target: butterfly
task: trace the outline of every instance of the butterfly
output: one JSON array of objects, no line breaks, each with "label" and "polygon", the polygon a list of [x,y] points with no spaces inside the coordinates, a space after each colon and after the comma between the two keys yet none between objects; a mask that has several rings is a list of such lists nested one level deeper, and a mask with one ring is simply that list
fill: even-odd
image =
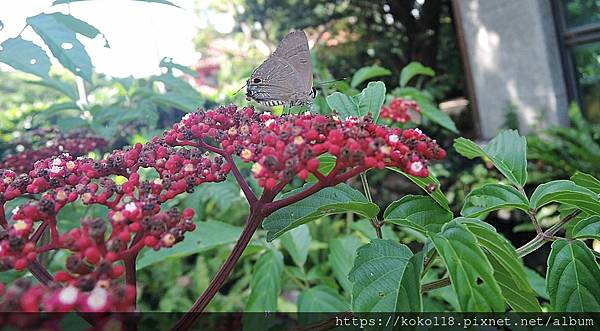
[{"label": "butterfly", "polygon": [[255,101],[266,106],[284,105],[289,106],[300,106],[312,103],[316,95],[316,90],[313,86],[313,74],[307,37],[304,31],[298,30],[290,33],[282,40],[276,49],[252,74],[246,83],[246,99]]}]

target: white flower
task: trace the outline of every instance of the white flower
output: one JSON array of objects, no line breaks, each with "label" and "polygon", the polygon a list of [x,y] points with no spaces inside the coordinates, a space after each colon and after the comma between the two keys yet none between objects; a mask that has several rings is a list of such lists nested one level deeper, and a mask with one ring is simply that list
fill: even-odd
[{"label": "white flower", "polygon": [[137,205],[133,202],[131,202],[125,205],[125,210],[129,212],[133,212],[137,211]]},{"label": "white flower", "polygon": [[415,162],[413,162],[410,166],[411,171],[416,172],[414,173],[420,172],[423,168],[423,164],[419,161]]},{"label": "white flower", "polygon": [[78,291],[75,287],[71,286],[68,286],[60,291],[58,298],[58,299],[62,304],[69,305],[73,304],[76,302],[78,295]]},{"label": "white flower", "polygon": [[98,287],[97,287],[93,289],[87,300],[87,303],[89,307],[93,310],[101,310],[105,309],[108,299],[108,294],[106,290],[102,288]]},{"label": "white flower", "polygon": [[393,143],[397,143],[399,140],[399,139],[398,135],[394,134],[393,134],[388,137],[389,141]]}]

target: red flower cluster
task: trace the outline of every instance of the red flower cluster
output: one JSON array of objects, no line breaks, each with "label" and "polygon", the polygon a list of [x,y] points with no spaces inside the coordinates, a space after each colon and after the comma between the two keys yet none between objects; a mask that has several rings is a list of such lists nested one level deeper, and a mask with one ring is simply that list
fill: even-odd
[{"label": "red flower cluster", "polygon": [[395,122],[405,123],[411,120],[410,110],[420,114],[420,108],[415,101],[401,98],[396,98],[391,101],[388,106],[382,106],[381,108],[380,117],[382,118],[389,119]]},{"label": "red flower cluster", "polygon": [[76,158],[98,149],[103,150],[109,143],[104,139],[82,131],[77,131],[68,135],[60,135],[52,139],[43,141],[46,146],[36,149],[28,148],[21,152],[14,154],[10,154],[0,161],[0,169],[9,169],[19,173],[26,173],[33,169],[33,165],[34,161],[48,158],[60,155],[64,153],[68,153]]},{"label": "red flower cluster", "polygon": [[237,155],[245,162],[253,162],[252,171],[262,187],[272,189],[281,184],[289,182],[295,175],[304,180],[311,173],[318,178],[323,178],[324,174],[319,171],[319,156],[328,153],[336,157],[335,172],[340,173],[354,169],[383,168],[387,166],[396,166],[412,175],[424,177],[428,176],[427,164],[430,159],[440,159],[445,157],[445,151],[434,141],[417,129],[404,130],[376,125],[370,116],[363,118],[349,118],[342,120],[333,116],[317,115],[313,114],[277,116],[266,113],[261,115],[250,108],[237,109],[234,105],[209,111],[190,114],[165,135],[165,141],[171,144],[195,144],[189,141],[195,138],[199,140],[199,147],[211,147],[208,143],[218,143],[224,154]]},{"label": "red flower cluster", "polygon": [[[16,283],[7,290],[0,302],[0,310],[61,311],[76,309],[86,311],[131,310],[135,303],[135,289],[129,280],[125,286],[121,280],[135,265],[135,258],[141,249],[170,247],[184,239],[185,232],[194,230],[193,211],[160,208],[165,202],[184,192],[191,192],[201,183],[223,181],[232,169],[245,194],[249,188],[233,162],[232,155],[238,156],[245,162],[252,163],[252,173],[272,201],[276,193],[294,177],[304,180],[312,173],[321,184],[313,186],[314,190],[344,181],[368,169],[395,166],[412,175],[426,177],[429,160],[445,158],[445,151],[418,129],[403,130],[376,125],[370,116],[342,120],[336,117],[312,114],[277,116],[267,113],[259,114],[249,107],[238,109],[235,105],[189,114],[164,133],[164,138],[155,137],[151,142],[112,152],[100,161],[64,153],[38,161],[27,174],[0,168],[0,266],[0,270],[38,269],[37,255],[47,251],[61,249],[69,251],[64,271],[58,272],[42,286]],[[57,219],[64,206],[77,201],[89,205],[103,205],[109,209],[106,218],[84,218],[75,229],[60,233],[57,226]],[[10,221],[5,218],[5,202],[24,196],[30,199],[13,210]],[[326,174],[320,166],[319,157],[326,154],[336,157],[336,164]],[[50,242],[46,244],[37,243],[47,229],[50,234]]]},{"label": "red flower cluster", "polygon": [[[0,304],[12,309],[30,311],[62,311],[74,309],[84,311],[127,310],[134,306],[135,292],[134,287],[118,285],[125,270],[123,263],[135,258],[142,248],[149,247],[157,250],[163,247],[170,247],[184,239],[184,233],[195,230],[193,209],[187,209],[182,212],[176,209],[161,210],[161,204],[184,192],[192,192],[194,187],[204,182],[223,181],[231,167],[222,157],[205,155],[197,148],[183,148],[168,146],[163,139],[156,138],[145,145],[137,144],[132,148],[114,151],[103,160],[97,161],[87,158],[73,158],[69,153],[37,162],[29,173],[18,175],[12,170],[0,170],[0,219],[3,228],[0,232],[0,271],[11,269],[21,270],[36,262],[37,255],[50,250],[65,249],[73,253],[67,258],[65,270],[56,273],[49,287],[33,286],[7,293]],[[65,205],[77,200],[86,205],[99,204],[109,208],[107,218],[83,218],[80,226],[61,234],[57,227],[57,216]],[[38,198],[24,203],[15,209],[10,224],[4,217],[4,203],[17,197],[41,194]],[[153,168],[157,175],[154,179],[142,180],[139,175],[143,168]],[[51,242],[45,245],[37,245],[38,240],[49,227]]]}]

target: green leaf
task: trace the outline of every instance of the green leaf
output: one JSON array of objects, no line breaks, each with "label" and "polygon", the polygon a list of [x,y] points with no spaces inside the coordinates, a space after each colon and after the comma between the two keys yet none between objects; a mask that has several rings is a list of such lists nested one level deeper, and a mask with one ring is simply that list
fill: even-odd
[{"label": "green leaf", "polygon": [[160,67],[164,67],[170,70],[174,69],[174,68],[179,70],[186,74],[187,74],[193,77],[198,77],[198,73],[194,70],[189,67],[173,62],[173,58],[165,57],[160,61],[159,65]]},{"label": "green leaf", "polygon": [[456,151],[465,157],[471,159],[477,157],[488,158],[502,174],[514,184],[522,187],[527,182],[527,161],[526,157],[527,145],[525,137],[520,136],[516,130],[504,130],[493,139],[483,148],[480,147],[470,140],[462,137],[455,139],[454,144]]},{"label": "green leaf", "polygon": [[348,275],[353,266],[356,255],[356,250],[363,244],[356,236],[349,236],[347,237],[331,239],[329,246],[330,251],[328,259],[332,269],[333,273],[340,284],[345,291],[350,294],[352,291],[352,285],[348,279]]},{"label": "green leaf", "polygon": [[583,219],[576,223],[572,229],[571,233],[573,238],[582,239],[593,239],[600,240],[600,216],[594,215]]},{"label": "green leaf", "polygon": [[413,255],[409,248],[405,245],[389,240],[374,239],[370,243],[363,246],[358,249],[353,268],[348,275],[349,279],[353,284],[352,299],[352,312],[391,312],[396,311],[398,302],[405,298],[399,298],[401,283],[404,274],[410,259]]},{"label": "green leaf", "polygon": [[[325,175],[325,176],[329,174],[332,169],[334,168],[337,161],[336,157],[329,154],[323,154],[318,157],[319,163],[319,167],[318,169],[321,174]],[[312,183],[317,182],[318,180],[311,172],[307,178],[307,182]]]},{"label": "green leaf", "polygon": [[587,312],[600,311],[600,287],[597,286],[600,282],[600,270],[594,256],[590,250],[582,241],[576,240],[571,241],[563,239],[560,239],[553,242],[551,252],[548,261],[548,268],[546,276],[546,288],[550,297],[550,301],[554,311],[559,312]]},{"label": "green leaf", "polygon": [[421,111],[422,116],[433,122],[454,133],[458,133],[457,129],[454,122],[452,120],[447,114],[443,112],[434,104],[430,98],[421,91],[415,88],[407,87],[398,90],[398,94],[403,97],[409,98],[417,102]]},{"label": "green leaf", "polygon": [[424,251],[421,251],[410,258],[402,278],[398,295],[398,299],[396,303],[396,311],[401,312],[423,312],[423,305],[421,291],[421,274],[423,269],[424,255]]},{"label": "green leaf", "polygon": [[[364,195],[346,184],[342,183],[334,187],[329,187],[321,190],[316,193],[293,204],[277,210],[264,220],[262,225],[264,229],[268,230],[267,236],[267,240],[271,241],[288,231],[298,226],[320,218],[329,215],[348,212],[352,212],[368,218],[373,218],[379,212],[379,208],[376,204],[368,202]],[[312,184],[306,184],[303,188],[297,189],[283,195],[282,199],[296,194],[308,188]]]},{"label": "green leaf", "polygon": [[445,225],[441,233],[431,235],[434,246],[444,261],[449,273],[453,289],[456,294],[461,311],[468,312],[504,312],[504,300],[500,288],[493,275],[494,270],[488,259],[482,250],[475,236],[468,230],[467,226],[455,220]]},{"label": "green leaf", "polygon": [[39,14],[39,15],[27,18],[27,22],[44,41],[51,51],[53,55],[57,58],[62,65],[76,75],[80,76],[90,83],[92,79],[92,65],[91,60],[83,45],[76,37],[76,33],[66,27],[63,23],[57,20],[56,17],[50,14]]},{"label": "green leaf", "polygon": [[501,235],[497,233],[493,226],[476,219],[466,219],[459,219],[469,230],[476,237],[478,242],[487,252],[488,257],[494,269],[494,276],[499,285],[508,304],[517,312],[541,312],[541,308],[536,298],[535,292],[529,283],[523,264],[513,245]]},{"label": "green leaf", "polygon": [[304,291],[303,290],[298,299],[298,312],[344,312],[350,309],[349,303],[333,289],[327,286],[320,285]]},{"label": "green leaf", "polygon": [[465,199],[465,202],[461,211],[461,215],[467,217],[477,217],[492,211],[505,208],[515,208],[527,212],[529,208],[529,203],[526,197],[514,187],[501,184],[487,184],[479,188],[472,190]]},{"label": "green leaf", "polygon": [[74,32],[78,33],[87,37],[93,39],[100,35],[104,38],[105,44],[104,46],[108,48],[110,47],[108,41],[100,31],[95,27],[86,22],[76,18],[70,15],[66,15],[61,13],[53,13],[49,15],[52,15],[58,21]]},{"label": "green leaf", "polygon": [[453,218],[452,213],[438,204],[435,200],[428,196],[422,196],[408,195],[392,203],[387,207],[384,213],[384,221],[403,226],[406,226],[425,234],[428,232],[439,232],[444,224]]},{"label": "green leaf", "polygon": [[309,247],[311,240],[309,229],[307,225],[302,225],[287,232],[281,236],[281,241],[283,245],[290,255],[295,264],[301,267],[305,264],[309,251]]},{"label": "green leaf", "polygon": [[586,188],[594,192],[595,193],[600,194],[600,181],[594,177],[588,174],[581,172],[576,172],[570,179],[572,180],[571,181],[578,185]]},{"label": "green leaf", "polygon": [[365,89],[363,89],[361,93],[353,96],[349,96],[338,92],[333,93],[326,98],[327,102],[332,109],[338,112],[343,119],[354,116],[357,117],[362,117],[370,113],[375,121],[378,119],[381,107],[384,103],[386,90],[384,82],[376,81],[378,82],[370,82]]},{"label": "green leaf", "polygon": [[383,67],[376,65],[365,67],[360,68],[352,77],[351,86],[356,87],[365,81],[375,77],[387,76],[391,75],[391,71]]},{"label": "green leaf", "polygon": [[204,102],[197,97],[186,94],[175,92],[167,92],[164,94],[159,95],[157,94],[152,96],[151,100],[158,105],[167,108],[175,108],[185,112],[192,112],[204,105]]},{"label": "green leaf", "polygon": [[77,93],[74,87],[65,82],[56,79],[48,78],[43,80],[31,81],[26,81],[27,83],[32,84],[38,85],[46,87],[51,88],[62,93],[68,97],[73,101],[77,101],[78,97]]},{"label": "green leaf", "polygon": [[401,87],[406,86],[409,81],[414,77],[418,75],[434,76],[435,74],[434,70],[429,67],[424,66],[418,62],[411,62],[402,69],[399,82]]},{"label": "green leaf", "polygon": [[44,78],[48,78],[48,75],[51,64],[47,55],[44,50],[32,42],[24,40],[19,37],[18,37],[5,40],[0,46],[0,62],[5,63],[15,69],[19,70]]},{"label": "green leaf", "polygon": [[148,250],[143,251],[142,256],[138,258],[136,267],[138,270],[169,258],[178,257],[182,257],[206,251],[222,245],[235,243],[242,231],[240,227],[233,226],[226,223],[216,221],[196,222],[197,227],[194,232],[185,233],[185,239],[170,248],[164,248],[158,251]]},{"label": "green leaf", "polygon": [[538,296],[544,299],[549,300],[549,297],[545,287],[545,280],[541,275],[540,277],[539,273],[532,269],[525,267],[525,271],[527,275],[529,283],[530,283],[533,289],[534,289]]},{"label": "green leaf", "polygon": [[[403,175],[414,183],[418,186],[428,194],[441,206],[445,209],[449,211],[449,203],[446,197],[440,188],[440,183],[434,174],[430,172],[429,176],[424,178],[410,175],[395,167],[388,167],[386,168],[393,171]],[[436,188],[434,190],[430,190],[430,186],[434,186]]]},{"label": "green leaf", "polygon": [[574,206],[582,210],[591,214],[600,214],[600,203],[597,199],[597,194],[568,180],[556,180],[538,186],[530,198],[530,207],[536,210],[550,203],[555,202]]},{"label": "green leaf", "polygon": [[[153,3],[164,4],[180,8],[180,7],[174,4],[170,1],[164,0],[132,0],[135,1]],[[66,4],[75,2],[86,1],[90,1],[88,0],[55,0],[52,5]]]},{"label": "green leaf", "polygon": [[268,250],[263,253],[254,266],[253,277],[250,286],[251,292],[245,307],[245,312],[273,312],[277,311],[277,301],[281,288],[281,282],[284,264],[283,263],[283,257],[280,252],[272,250]]}]

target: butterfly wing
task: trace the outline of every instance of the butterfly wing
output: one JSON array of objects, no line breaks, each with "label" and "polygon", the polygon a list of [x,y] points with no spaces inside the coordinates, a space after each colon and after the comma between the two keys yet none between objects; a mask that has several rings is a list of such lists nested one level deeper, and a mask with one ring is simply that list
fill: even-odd
[{"label": "butterfly wing", "polygon": [[312,66],[310,59],[310,54],[308,42],[306,35],[304,31],[298,30],[290,33],[282,40],[275,51],[272,56],[283,59],[291,65],[300,77],[303,87],[303,91],[310,91],[312,88],[313,79]]},{"label": "butterfly wing", "polygon": [[310,55],[307,38],[303,31],[294,31],[287,35],[280,43],[274,53],[255,70],[247,83],[247,96],[255,100],[260,103],[271,106],[282,104],[303,104],[312,91],[312,65],[310,61]]}]

